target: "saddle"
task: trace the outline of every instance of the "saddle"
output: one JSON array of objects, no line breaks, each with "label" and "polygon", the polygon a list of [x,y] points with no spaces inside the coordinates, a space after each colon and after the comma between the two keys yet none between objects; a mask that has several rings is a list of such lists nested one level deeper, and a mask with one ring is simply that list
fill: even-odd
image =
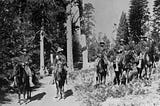
[{"label": "saddle", "polygon": [[62,61],[58,61],[56,65],[56,68],[54,76],[55,76],[55,80],[59,80],[57,81],[61,80],[61,79],[63,76],[65,69],[64,71],[64,67]]}]

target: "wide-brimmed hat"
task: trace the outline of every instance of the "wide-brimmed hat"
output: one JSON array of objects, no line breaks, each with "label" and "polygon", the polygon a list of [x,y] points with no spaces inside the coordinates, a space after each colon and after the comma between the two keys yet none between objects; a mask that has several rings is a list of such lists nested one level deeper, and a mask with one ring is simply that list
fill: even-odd
[{"label": "wide-brimmed hat", "polygon": [[62,52],[64,50],[62,48],[58,47],[57,52],[58,54],[58,52]]},{"label": "wide-brimmed hat", "polygon": [[105,45],[105,42],[104,41],[100,41],[100,45]]},{"label": "wide-brimmed hat", "polygon": [[24,48],[22,51],[25,52],[28,50]]},{"label": "wide-brimmed hat", "polygon": [[123,51],[124,50],[120,49],[116,52],[118,53],[122,53]]}]

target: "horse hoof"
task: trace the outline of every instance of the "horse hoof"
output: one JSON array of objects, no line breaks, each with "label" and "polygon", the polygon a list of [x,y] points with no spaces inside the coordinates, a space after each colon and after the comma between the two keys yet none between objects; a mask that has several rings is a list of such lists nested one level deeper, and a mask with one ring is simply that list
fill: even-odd
[{"label": "horse hoof", "polygon": [[60,97],[59,100],[63,99],[63,97]]},{"label": "horse hoof", "polygon": [[55,96],[55,98],[58,98],[58,96]]}]

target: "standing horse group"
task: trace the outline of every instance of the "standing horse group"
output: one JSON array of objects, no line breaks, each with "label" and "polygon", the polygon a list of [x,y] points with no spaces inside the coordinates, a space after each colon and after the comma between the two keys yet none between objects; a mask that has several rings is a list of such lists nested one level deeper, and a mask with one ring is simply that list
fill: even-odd
[{"label": "standing horse group", "polygon": [[[114,62],[113,61],[113,66],[112,66],[115,72],[114,84],[126,84],[133,79],[133,77],[140,79],[149,79],[151,78],[152,68],[156,67],[155,66],[156,58],[155,59],[156,55],[154,53],[148,50],[148,51],[136,53],[134,50],[130,50],[123,53],[119,53]],[[99,83],[101,83],[106,81],[106,76],[108,72],[107,68],[108,64],[105,64],[104,60],[102,58],[98,61],[97,68],[97,74],[96,81]]]}]

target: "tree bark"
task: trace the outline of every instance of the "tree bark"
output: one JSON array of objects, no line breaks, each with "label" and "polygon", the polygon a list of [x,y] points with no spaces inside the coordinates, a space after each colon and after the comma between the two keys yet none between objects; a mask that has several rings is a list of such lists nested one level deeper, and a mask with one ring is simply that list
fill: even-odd
[{"label": "tree bark", "polygon": [[43,29],[41,29],[40,34],[40,77],[44,77],[44,40]]},{"label": "tree bark", "polygon": [[[72,44],[72,35],[71,22],[71,4],[70,2],[67,6],[67,9],[66,10],[68,14],[67,21],[67,64],[70,71],[73,71],[73,56],[72,47],[73,49]],[[68,0],[69,2],[71,1],[69,0]]]}]

